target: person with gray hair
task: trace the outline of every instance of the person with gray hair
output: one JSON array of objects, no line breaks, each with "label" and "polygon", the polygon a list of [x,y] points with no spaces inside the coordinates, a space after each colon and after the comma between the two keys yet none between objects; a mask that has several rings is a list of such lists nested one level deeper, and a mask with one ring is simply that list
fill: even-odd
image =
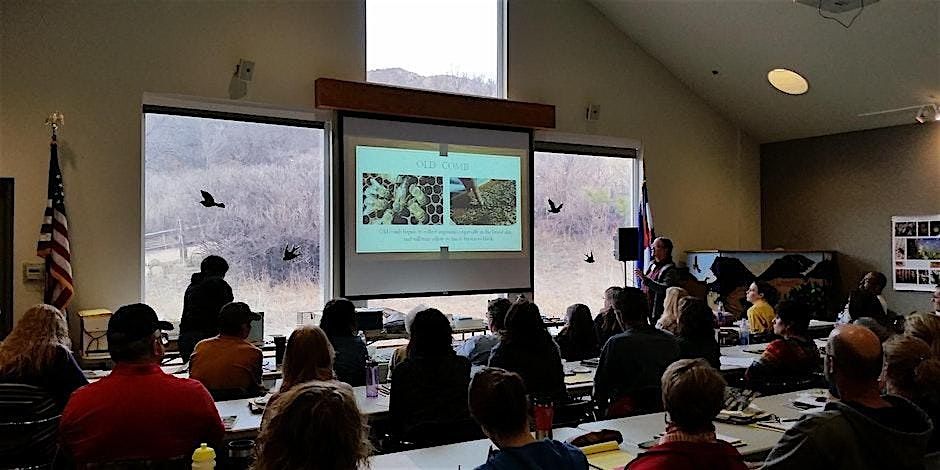
[{"label": "person with gray hair", "polygon": [[728,443],[717,439],[713,421],[724,405],[726,382],[719,372],[712,367],[703,359],[682,359],[671,364],[662,375],[661,383],[663,404],[667,415],[666,429],[656,446],[641,454],[627,467],[631,470],[652,470],[664,468],[705,468],[713,470],[743,470],[748,468],[739,452]]},{"label": "person with gray hair", "polygon": [[833,396],[838,399],[829,402],[823,411],[807,417],[788,430],[768,456],[763,468],[767,470],[820,468],[829,470],[922,469],[933,425],[926,413],[908,400],[894,395],[882,395],[879,384],[883,361],[881,342],[872,331],[861,325],[839,325],[829,336],[824,369]]}]

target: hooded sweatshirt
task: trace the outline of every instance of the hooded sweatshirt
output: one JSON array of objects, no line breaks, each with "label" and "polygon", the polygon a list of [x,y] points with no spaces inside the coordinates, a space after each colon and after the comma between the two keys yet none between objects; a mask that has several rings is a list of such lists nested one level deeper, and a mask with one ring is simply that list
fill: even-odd
[{"label": "hooded sweatshirt", "polygon": [[[894,470],[923,469],[927,443],[933,431],[933,425],[925,412],[907,400],[897,396],[885,396],[884,399],[891,403],[893,410],[886,408],[864,412],[860,411],[860,406],[838,401],[828,402],[825,411],[808,416],[787,431],[766,459],[764,470],[793,469],[808,470],[813,469],[840,470],[890,469]],[[876,419],[872,417],[873,412],[882,415]]]},{"label": "hooded sweatshirt", "polygon": [[491,455],[487,462],[479,466],[475,470],[586,470],[588,466],[587,458],[578,448],[569,444],[547,439],[528,444],[521,447],[503,449]]}]

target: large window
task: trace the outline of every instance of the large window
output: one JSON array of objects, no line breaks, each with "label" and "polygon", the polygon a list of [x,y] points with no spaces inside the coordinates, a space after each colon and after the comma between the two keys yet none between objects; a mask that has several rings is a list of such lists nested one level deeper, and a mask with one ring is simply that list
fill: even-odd
[{"label": "large window", "polygon": [[[634,171],[635,159],[613,156],[536,151],[534,162],[534,283],[535,299],[543,312],[551,316],[563,316],[567,307],[575,303],[583,303],[590,307],[592,314],[597,314],[603,305],[603,290],[612,285],[624,285],[624,265],[612,257],[616,227],[633,226],[635,176]],[[561,211],[556,213],[549,212],[548,199],[561,206]],[[595,263],[587,263],[584,258],[593,252]],[[633,264],[628,262],[627,269],[632,272]],[[633,284],[631,273],[627,283]]]},{"label": "large window", "polygon": [[[318,310],[323,306],[321,247],[327,242],[323,235],[323,131],[320,124],[313,122],[193,113],[186,111],[145,108],[144,191],[144,298],[163,318],[179,321],[185,289],[204,256],[215,254],[225,257],[231,266],[227,278],[236,300],[246,302],[253,310],[265,312],[265,335],[288,334],[297,324],[298,312]],[[225,207],[201,205],[203,189]],[[285,262],[285,247],[297,248],[298,257]]]},{"label": "large window", "polygon": [[466,94],[505,98],[505,82],[504,25],[505,0],[366,0],[366,76],[368,81],[408,87]]}]

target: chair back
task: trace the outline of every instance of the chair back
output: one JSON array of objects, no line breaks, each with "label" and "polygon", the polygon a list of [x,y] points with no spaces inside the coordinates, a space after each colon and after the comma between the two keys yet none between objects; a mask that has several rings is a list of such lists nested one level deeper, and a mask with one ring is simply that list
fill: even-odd
[{"label": "chair back", "polygon": [[24,384],[8,383],[0,383],[0,468],[43,467],[53,463],[58,450],[57,436],[60,414],[55,402],[49,394],[39,387]]}]

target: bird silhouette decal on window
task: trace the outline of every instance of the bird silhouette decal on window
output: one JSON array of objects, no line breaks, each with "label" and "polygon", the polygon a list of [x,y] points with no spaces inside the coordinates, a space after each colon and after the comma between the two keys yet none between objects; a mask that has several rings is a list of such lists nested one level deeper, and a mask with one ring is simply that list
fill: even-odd
[{"label": "bird silhouette decal on window", "polygon": [[547,212],[556,214],[560,212],[564,204],[563,203],[556,206],[554,202],[550,199],[548,199],[549,208]]},{"label": "bird silhouette decal on window", "polygon": [[283,261],[289,261],[294,259],[300,256],[299,250],[300,246],[294,246],[292,249],[289,244],[285,248],[283,256]]},{"label": "bird silhouette decal on window", "polygon": [[583,260],[587,263],[595,263],[594,255],[592,250],[589,254],[585,254],[585,259]]},{"label": "bird silhouette decal on window", "polygon": [[200,190],[203,200],[199,202],[203,206],[208,208],[213,207],[225,208],[225,204],[223,203],[216,202],[213,196],[205,190]]}]

